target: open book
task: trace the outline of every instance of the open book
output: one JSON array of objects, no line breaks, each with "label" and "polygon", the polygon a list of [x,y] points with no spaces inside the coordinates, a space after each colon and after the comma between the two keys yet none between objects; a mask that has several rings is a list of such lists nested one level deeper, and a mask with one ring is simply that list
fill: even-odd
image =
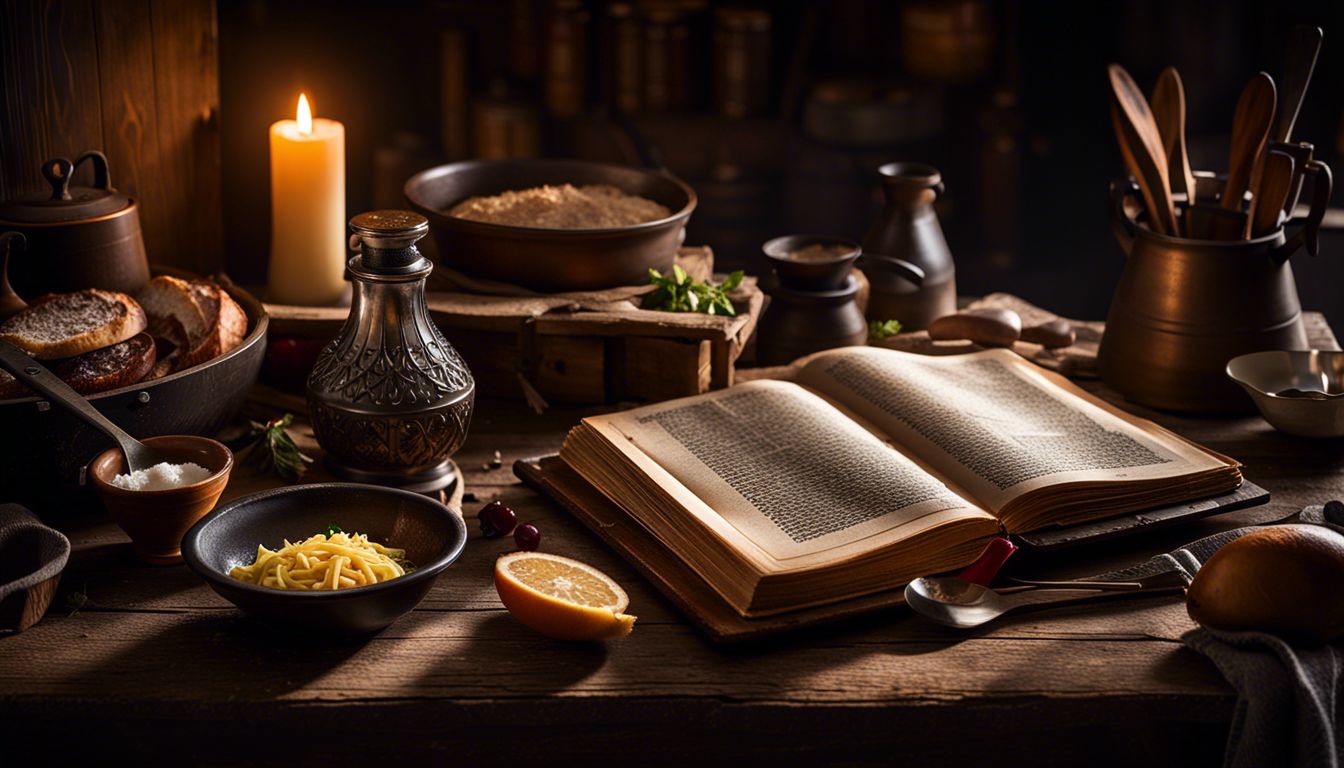
[{"label": "open book", "polygon": [[917,576],[960,568],[973,560],[991,536],[1085,521],[1226,493],[1242,483],[1239,463],[1193,444],[1147,420],[1129,415],[1004,349],[937,358],[869,347],[852,347],[816,354],[799,369],[796,382],[756,381],[716,392],[586,419],[567,436],[560,458],[684,561],[743,616],[760,616],[896,588]]}]

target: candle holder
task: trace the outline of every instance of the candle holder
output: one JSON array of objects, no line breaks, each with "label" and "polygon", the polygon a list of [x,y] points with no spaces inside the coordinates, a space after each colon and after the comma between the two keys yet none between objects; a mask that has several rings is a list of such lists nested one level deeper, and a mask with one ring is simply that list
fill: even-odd
[{"label": "candle holder", "polygon": [[307,383],[307,395],[314,432],[332,472],[348,479],[428,493],[451,487],[458,481],[450,457],[465,441],[474,405],[474,381],[464,361],[431,321],[425,301],[425,282],[433,267],[414,246],[429,230],[425,217],[406,211],[373,211],[351,219],[352,245],[362,251],[347,262],[354,287],[351,311],[339,336],[322,350]]}]

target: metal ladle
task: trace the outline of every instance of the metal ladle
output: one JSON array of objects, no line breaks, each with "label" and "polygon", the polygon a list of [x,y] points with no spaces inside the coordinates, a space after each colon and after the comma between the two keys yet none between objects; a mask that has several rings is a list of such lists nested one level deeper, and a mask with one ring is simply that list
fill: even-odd
[{"label": "metal ladle", "polygon": [[1188,585],[1181,573],[1167,572],[1130,581],[1015,581],[1022,589],[1012,592],[1002,592],[952,576],[918,578],[909,583],[905,590],[905,599],[911,609],[931,620],[954,628],[967,629],[983,625],[1009,612],[1024,608],[1084,602],[1111,597],[1177,591]]},{"label": "metal ladle", "polygon": [[124,431],[95,409],[91,403],[48,369],[21,349],[5,341],[0,341],[0,367],[9,372],[22,384],[41,394],[51,401],[63,407],[110,438],[118,445],[125,456],[128,472],[146,469],[160,463],[177,461],[176,457],[145,445]]}]

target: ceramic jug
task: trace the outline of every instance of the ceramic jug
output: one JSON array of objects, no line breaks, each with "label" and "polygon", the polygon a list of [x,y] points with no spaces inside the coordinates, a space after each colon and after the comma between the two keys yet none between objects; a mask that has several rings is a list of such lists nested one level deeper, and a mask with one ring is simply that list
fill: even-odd
[{"label": "ceramic jug", "polygon": [[[862,242],[863,254],[858,263],[870,282],[870,292],[866,314],[868,319],[876,321],[897,320],[908,330],[923,329],[936,318],[956,312],[955,268],[952,257],[932,204],[944,189],[940,172],[929,165],[897,161],[879,167],[885,206]],[[923,273],[924,279],[919,283],[909,280],[907,270],[897,266],[892,260],[900,260],[913,265]]]},{"label": "ceramic jug", "polygon": [[1253,351],[1307,349],[1307,339],[1289,257],[1303,246],[1314,256],[1318,250],[1318,230],[1330,193],[1330,171],[1326,165],[1314,161],[1307,170],[1314,178],[1313,207],[1303,227],[1289,238],[1282,227],[1268,235],[1248,240],[1219,241],[1167,236],[1154,232],[1125,212],[1139,209],[1137,185],[1128,180],[1112,183],[1113,231],[1128,259],[1112,301],[1099,351],[1099,370],[1105,383],[1135,403],[1172,411],[1204,413],[1238,413],[1253,410],[1248,396],[1224,374],[1229,359]]}]

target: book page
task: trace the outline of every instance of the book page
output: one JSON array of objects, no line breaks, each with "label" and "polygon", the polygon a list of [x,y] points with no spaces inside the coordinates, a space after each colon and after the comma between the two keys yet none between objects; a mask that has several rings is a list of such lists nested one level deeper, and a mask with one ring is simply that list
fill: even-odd
[{"label": "book page", "polygon": [[752,543],[778,562],[817,555],[852,556],[915,534],[948,520],[947,510],[960,510],[987,519],[987,515],[820,397],[802,387],[779,381],[758,381],[706,395],[588,419],[589,424],[601,430],[614,429]]},{"label": "book page", "polygon": [[811,386],[878,425],[894,440],[947,476],[986,508],[996,512],[1008,501],[1038,487],[1076,481],[1126,481],[1179,476],[1229,464],[1155,426],[1105,405],[1057,375],[1046,372],[1005,349],[942,357],[922,356],[875,348],[849,348],[815,355],[799,372],[798,382]]}]

